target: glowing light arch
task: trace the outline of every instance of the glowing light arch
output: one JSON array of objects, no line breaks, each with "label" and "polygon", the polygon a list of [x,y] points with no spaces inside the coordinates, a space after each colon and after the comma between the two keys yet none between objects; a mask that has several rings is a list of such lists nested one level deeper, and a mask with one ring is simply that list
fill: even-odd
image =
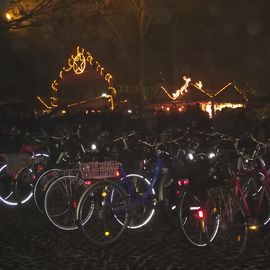
[{"label": "glowing light arch", "polygon": [[111,109],[114,109],[114,104],[113,99],[117,92],[113,85],[113,78],[111,74],[105,71],[105,69],[98,61],[94,60],[94,58],[90,52],[85,52],[84,48],[77,46],[76,55],[71,55],[67,62],[67,66],[62,68],[59,73],[59,77],[51,83],[52,96],[50,97],[51,101],[51,107],[54,108],[58,107],[58,99],[57,94],[59,90],[59,81],[63,78],[65,73],[73,71],[77,75],[82,74],[85,70],[88,64],[108,83],[108,88],[111,92],[111,95],[106,96],[111,105]]}]

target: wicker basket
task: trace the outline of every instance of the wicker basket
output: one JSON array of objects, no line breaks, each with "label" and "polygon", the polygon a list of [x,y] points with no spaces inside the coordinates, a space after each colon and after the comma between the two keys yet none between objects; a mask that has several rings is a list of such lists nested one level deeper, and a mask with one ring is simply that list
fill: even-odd
[{"label": "wicker basket", "polygon": [[110,178],[119,176],[119,171],[118,173],[119,167],[119,162],[117,161],[105,161],[101,162],[97,161],[92,161],[94,162],[83,163],[79,163],[79,170],[82,178],[85,179],[99,179]]}]

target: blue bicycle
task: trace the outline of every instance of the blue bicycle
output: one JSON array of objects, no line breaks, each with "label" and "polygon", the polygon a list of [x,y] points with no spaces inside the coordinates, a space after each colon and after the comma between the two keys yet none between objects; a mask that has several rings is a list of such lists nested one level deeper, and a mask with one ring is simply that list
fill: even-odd
[{"label": "blue bicycle", "polygon": [[[116,241],[122,234],[126,228],[133,229],[137,229],[143,227],[151,220],[154,215],[158,205],[161,201],[160,198],[164,197],[164,191],[161,186],[165,187],[165,183],[164,179],[168,179],[170,168],[173,158],[168,149],[168,143],[149,143],[146,141],[139,141],[140,146],[147,147],[142,152],[145,158],[142,160],[139,173],[134,173],[126,174],[125,168],[122,163],[119,163],[117,172],[113,175],[102,175],[102,181],[98,181],[85,190],[80,199],[77,207],[76,216],[79,227],[85,236],[93,243],[99,245],[107,245]],[[91,208],[91,217],[85,223],[85,216],[89,216],[88,212]],[[102,168],[107,166],[105,162],[95,165]],[[157,188],[160,191],[156,193]]]}]

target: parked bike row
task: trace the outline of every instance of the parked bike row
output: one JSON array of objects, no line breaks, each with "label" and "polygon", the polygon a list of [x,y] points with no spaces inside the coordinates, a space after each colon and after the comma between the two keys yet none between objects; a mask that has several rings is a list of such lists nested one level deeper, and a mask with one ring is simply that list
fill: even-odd
[{"label": "parked bike row", "polygon": [[79,129],[59,137],[49,136],[44,133],[38,147],[23,145],[21,153],[16,155],[18,160],[19,155],[25,163],[22,169],[15,173],[17,167],[12,165],[8,155],[2,155],[0,170],[0,199],[3,204],[19,206],[32,199],[41,213],[47,216],[50,222],[59,229],[70,231],[78,229],[93,244],[104,246],[113,244],[127,231],[145,227],[157,213],[169,222],[173,230],[177,230],[183,234],[188,243],[199,248],[209,247],[218,258],[228,261],[239,259],[245,250],[250,236],[257,232],[266,230],[270,222],[270,182],[268,165],[269,143],[257,141],[250,133],[237,138],[228,136],[213,130],[201,131],[194,125],[184,130],[165,131],[159,134],[143,134],[136,132],[124,133],[115,135],[104,132],[90,138],[87,144],[83,143],[79,135]]}]

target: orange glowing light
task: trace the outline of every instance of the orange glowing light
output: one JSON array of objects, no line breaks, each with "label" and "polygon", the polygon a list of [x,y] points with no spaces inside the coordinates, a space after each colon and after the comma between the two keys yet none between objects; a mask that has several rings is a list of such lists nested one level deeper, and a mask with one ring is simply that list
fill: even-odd
[{"label": "orange glowing light", "polygon": [[57,101],[58,103],[57,94],[59,85],[58,81],[64,77],[64,73],[68,72],[72,70],[76,75],[81,74],[85,71],[87,64],[88,64],[94,68],[99,74],[108,84],[108,90],[110,90],[112,95],[111,100],[111,107],[113,110],[114,106],[113,96],[117,95],[116,94],[116,90],[112,85],[112,79],[113,79],[111,74],[105,71],[105,68],[101,66],[101,65],[98,61],[94,61],[94,57],[92,56],[90,52],[85,52],[84,48],[80,48],[78,45],[76,52],[76,55],[71,55],[67,62],[67,66],[62,68],[59,73],[59,79],[52,82],[51,87],[52,91],[51,104],[52,107],[56,107],[58,106]]}]

